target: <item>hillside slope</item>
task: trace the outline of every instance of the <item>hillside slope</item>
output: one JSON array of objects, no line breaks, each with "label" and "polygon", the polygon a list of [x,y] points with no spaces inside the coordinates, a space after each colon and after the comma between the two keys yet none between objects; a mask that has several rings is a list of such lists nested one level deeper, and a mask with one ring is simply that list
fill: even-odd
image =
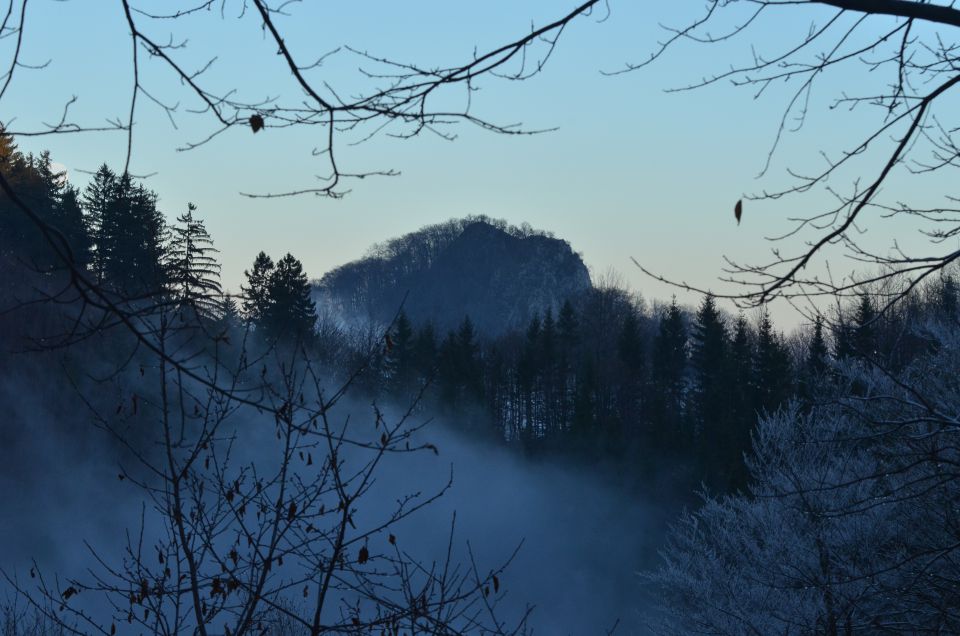
[{"label": "hillside slope", "polygon": [[495,335],[525,323],[534,312],[542,312],[549,307],[556,309],[565,298],[591,288],[590,275],[580,256],[564,241],[526,227],[518,228],[484,217],[469,217],[425,228],[373,248],[366,257],[339,267],[325,275],[316,285],[317,303],[347,319],[370,319],[382,322],[390,320],[405,297],[404,311],[417,322],[432,320],[439,329],[453,328],[468,314],[480,333]]}]

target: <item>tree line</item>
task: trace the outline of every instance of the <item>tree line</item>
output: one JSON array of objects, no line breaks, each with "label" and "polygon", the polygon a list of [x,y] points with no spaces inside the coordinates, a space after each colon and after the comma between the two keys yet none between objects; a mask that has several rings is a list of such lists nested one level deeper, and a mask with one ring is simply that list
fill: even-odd
[{"label": "tree line", "polygon": [[[788,335],[777,329],[768,311],[761,311],[752,320],[742,313],[733,316],[721,310],[713,296],[706,296],[695,310],[681,307],[677,302],[649,308],[637,297],[617,287],[594,288],[532,318],[526,326],[493,339],[480,336],[467,315],[457,329],[440,334],[431,322],[414,325],[401,310],[363,383],[370,396],[387,396],[402,403],[428,384],[427,404],[447,416],[455,426],[491,435],[532,452],[561,451],[596,459],[615,459],[635,475],[681,470],[689,481],[722,492],[745,488],[749,477],[745,460],[759,416],[773,414],[793,400],[811,404],[818,399],[818,383],[839,362],[857,359],[874,361],[896,373],[930,350],[930,342],[912,333],[910,325],[932,316],[957,318],[958,289],[953,275],[947,275],[881,315],[879,295],[861,294],[826,320],[822,315]],[[371,339],[342,337],[362,350]]]},{"label": "tree line", "polygon": [[[48,151],[37,155],[21,153],[10,135],[0,133],[0,168],[23,201],[44,221],[57,230],[71,252],[74,261],[100,288],[108,290],[120,301],[170,309],[205,326],[216,327],[220,335],[243,326],[245,321],[255,325],[260,338],[269,342],[310,340],[317,314],[310,296],[310,284],[300,261],[288,253],[275,264],[265,253],[258,255],[249,273],[241,308],[236,299],[223,291],[220,280],[221,268],[214,243],[194,204],[188,204],[187,210],[168,223],[159,208],[157,194],[128,174],[118,174],[104,163],[82,190],[70,183],[63,172],[58,172]],[[7,196],[0,195],[0,251],[6,271],[23,270],[54,279],[64,266],[32,221],[18,211]]]}]

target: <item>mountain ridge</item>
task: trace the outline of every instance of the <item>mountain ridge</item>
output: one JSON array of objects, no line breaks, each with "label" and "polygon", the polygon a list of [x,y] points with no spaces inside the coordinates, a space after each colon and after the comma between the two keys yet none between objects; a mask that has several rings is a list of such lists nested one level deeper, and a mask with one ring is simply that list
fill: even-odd
[{"label": "mountain ridge", "polygon": [[372,247],[364,257],[335,268],[313,284],[319,307],[348,320],[364,319],[382,323],[390,320],[402,304],[409,317],[417,321],[431,321],[440,329],[452,329],[468,315],[479,333],[494,336],[526,323],[534,313],[542,313],[549,308],[556,310],[565,299],[592,287],[589,272],[582,259],[565,240],[555,238],[551,233],[534,230],[529,225],[513,226],[504,221],[483,216],[472,216],[426,227]]}]

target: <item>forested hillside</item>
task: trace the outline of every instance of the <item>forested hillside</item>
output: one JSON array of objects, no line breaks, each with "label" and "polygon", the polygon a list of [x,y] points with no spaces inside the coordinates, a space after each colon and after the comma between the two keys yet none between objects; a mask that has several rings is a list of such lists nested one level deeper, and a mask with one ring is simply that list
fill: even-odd
[{"label": "forested hillside", "polygon": [[586,266],[567,242],[527,226],[515,227],[504,221],[481,216],[470,216],[421,229],[372,247],[364,258],[341,266],[324,275],[317,284],[318,300],[328,310],[350,321],[365,320],[389,322],[402,304],[411,319],[420,322],[429,320],[442,330],[456,327],[465,315],[470,315],[475,328],[484,335],[494,336],[527,323],[532,314],[560,304],[566,298],[590,288],[590,278]]}]

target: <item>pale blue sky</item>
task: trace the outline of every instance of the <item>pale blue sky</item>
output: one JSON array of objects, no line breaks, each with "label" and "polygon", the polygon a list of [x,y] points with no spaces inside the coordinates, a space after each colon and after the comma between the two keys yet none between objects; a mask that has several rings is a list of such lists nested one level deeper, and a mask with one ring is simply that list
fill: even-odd
[{"label": "pale blue sky", "polygon": [[[214,127],[211,118],[181,113],[175,130],[159,109],[140,98],[132,171],[155,174],[146,183],[160,194],[162,210],[171,218],[194,201],[221,251],[226,287],[237,290],[244,270],[261,248],[276,256],[290,250],[314,277],[361,254],[372,244],[457,215],[484,214],[553,231],[580,252],[596,277],[613,268],[648,299],[667,299],[673,290],[646,277],[631,264],[631,257],[674,278],[723,291],[716,281],[724,254],[742,260],[761,260],[769,247],[762,237],[787,229],[785,217],[802,213],[822,198],[809,198],[779,205],[746,204],[744,223],[736,227],[732,206],[743,193],[784,184],[784,167],[820,167],[819,148],[840,149],[836,142],[874,119],[875,114],[815,111],[806,129],[788,137],[767,179],[757,181],[790,89],[776,86],[757,101],[750,91],[725,84],[685,93],[663,92],[749,59],[751,44],[762,50],[804,34],[811,19],[822,20],[822,9],[791,10],[761,25],[751,37],[720,46],[680,46],[649,68],[613,78],[599,74],[645,58],[663,35],[657,23],[679,24],[702,8],[702,2],[644,2],[612,0],[609,20],[581,19],[572,24],[543,74],[524,83],[487,79],[474,97],[474,113],[500,123],[523,122],[530,128],[559,127],[557,131],[534,137],[504,137],[461,125],[453,144],[432,136],[403,141],[383,137],[340,153],[346,171],[397,169],[402,176],[358,181],[343,201],[308,197],[277,200],[249,200],[238,191],[272,191],[311,186],[312,175],[325,170],[309,151],[322,143],[320,129],[292,131],[234,129],[198,150],[177,152],[175,147]],[[568,10],[575,2],[498,0],[475,3],[425,0],[413,3],[348,1],[291,4],[292,18],[278,21],[293,52],[306,60],[343,44],[386,57],[432,65],[468,59],[473,50],[507,40]],[[29,6],[24,62],[51,62],[44,71],[18,70],[8,95],[0,103],[0,118],[14,129],[30,129],[59,118],[65,99],[77,94],[76,118],[89,123],[126,116],[131,81],[130,44],[119,3],[104,0],[36,1]],[[180,37],[189,36],[186,67],[219,56],[210,78],[217,86],[235,86],[249,96],[295,92],[281,59],[261,36],[254,14],[237,20],[238,2],[227,2],[227,18],[207,12],[175,27]],[[80,185],[101,162],[121,166],[127,140],[120,132],[20,139],[23,150],[49,149]],[[186,109],[197,103],[162,66],[150,66],[144,76],[157,97]],[[355,60],[345,57],[313,73],[346,95],[359,86]],[[876,79],[841,71],[814,93],[814,106],[821,105],[838,90],[863,90]],[[170,23],[149,26],[153,38],[166,41]],[[176,3],[144,2],[138,5],[161,11]],[[798,320],[782,307],[775,314],[785,323]]]}]

